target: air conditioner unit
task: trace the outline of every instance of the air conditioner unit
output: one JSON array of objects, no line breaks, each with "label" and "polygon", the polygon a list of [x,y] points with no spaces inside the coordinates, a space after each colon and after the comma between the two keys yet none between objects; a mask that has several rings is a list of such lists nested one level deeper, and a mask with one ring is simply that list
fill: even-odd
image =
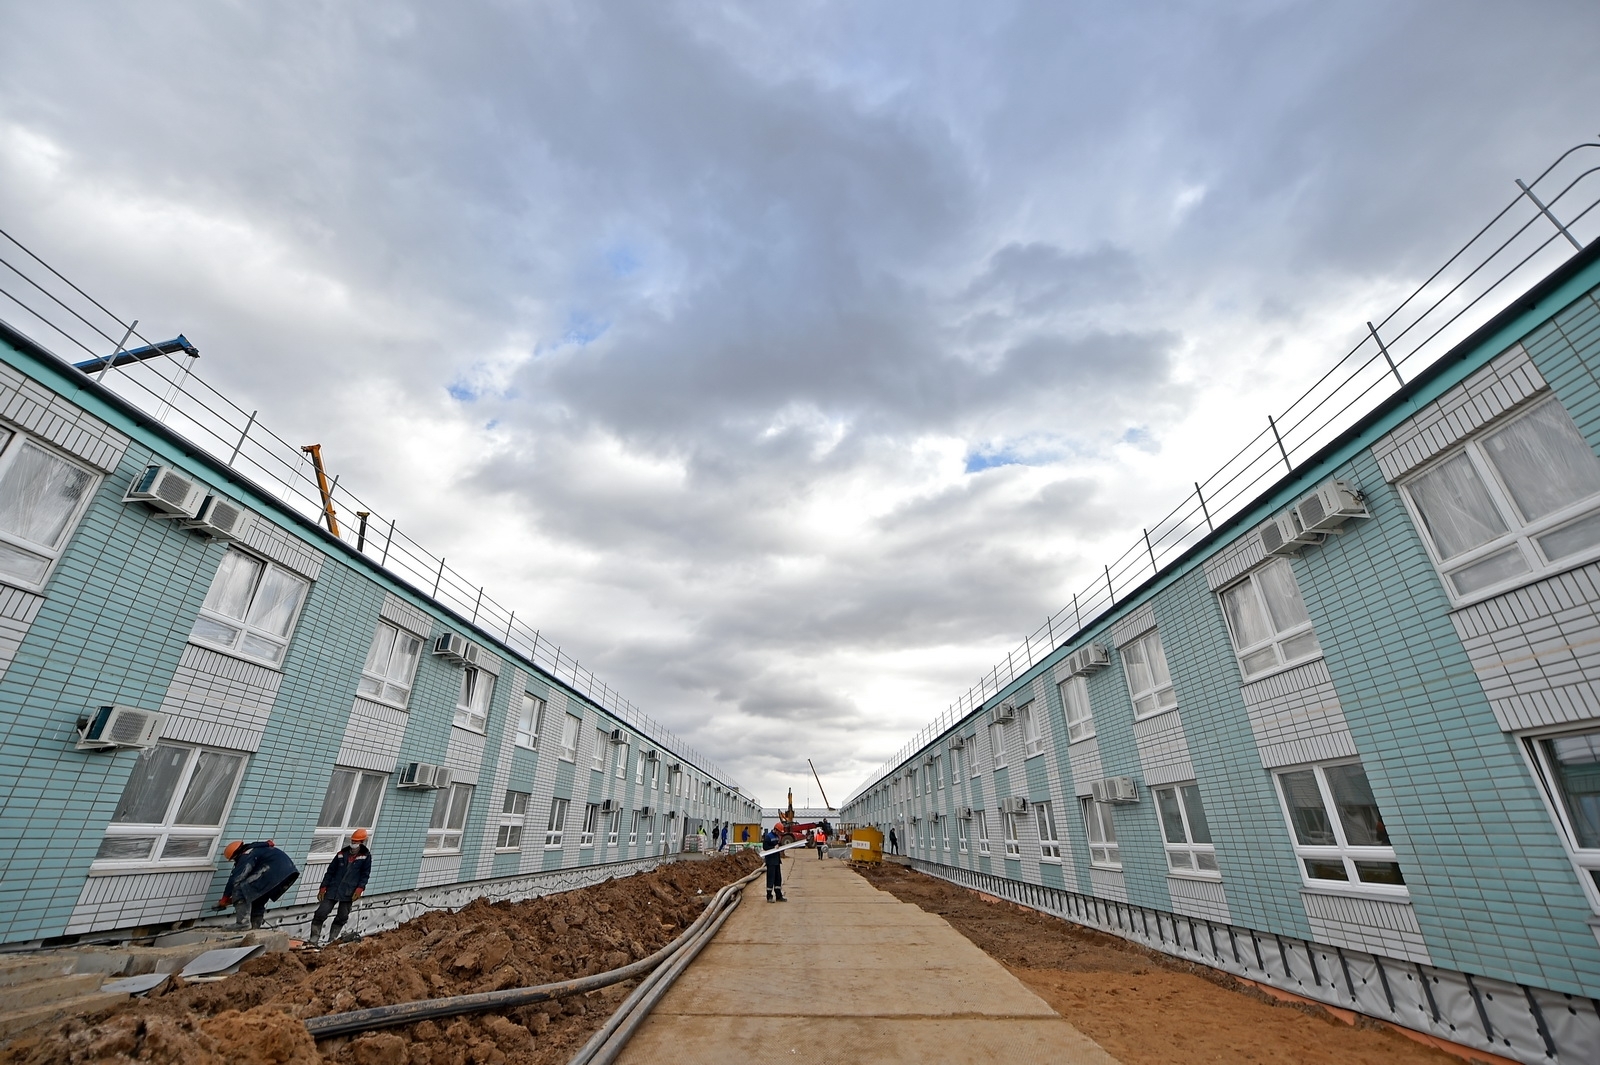
[{"label": "air conditioner unit", "polygon": [[965,737],[959,735],[951,738],[949,745],[951,750],[961,750],[965,748],[967,742]]},{"label": "air conditioner unit", "polygon": [[[397,785],[401,788],[430,789],[448,786],[450,779],[450,772],[434,764],[418,762],[406,763],[401,772]],[[442,772],[444,779],[441,784],[439,777]]]},{"label": "air conditioner unit", "polygon": [[658,751],[652,750],[646,754],[647,761],[654,762],[660,761],[660,756]]},{"label": "air conditioner unit", "polygon": [[912,814],[909,819],[911,823],[915,824],[919,823],[922,819],[920,814]]},{"label": "air conditioner unit", "polygon": [[1000,805],[1001,812],[1007,814],[1021,814],[1026,811],[1027,801],[1024,797],[1016,796],[1002,799]]},{"label": "air conditioner unit", "polygon": [[77,728],[79,739],[75,747],[81,750],[108,750],[120,748],[144,748],[154,745],[161,736],[165,718],[164,714],[125,706],[105,705],[97,708],[92,716],[80,719]]},{"label": "air conditioner unit", "polygon": [[1094,801],[1108,803],[1135,803],[1139,801],[1137,787],[1131,777],[1123,776],[1094,781],[1090,786]]},{"label": "air conditioner unit", "polygon": [[1257,529],[1263,551],[1269,556],[1286,556],[1296,554],[1304,546],[1321,542],[1323,536],[1319,533],[1305,531],[1295,511],[1291,509],[1271,518]]},{"label": "air conditioner unit", "polygon": [[650,817],[655,815],[655,808],[648,806],[640,808],[638,811],[641,817]]},{"label": "air conditioner unit", "polygon": [[969,807],[965,808],[962,808],[959,815],[962,820],[972,820],[974,815],[973,809]]},{"label": "air conditioner unit", "polygon": [[933,822],[940,822],[944,820],[945,816],[942,812],[935,811],[930,815]]},{"label": "air conditioner unit", "polygon": [[1095,672],[1109,664],[1109,652],[1102,644],[1090,643],[1071,654],[1068,659],[1068,670],[1073,675],[1086,675]]},{"label": "air conditioner unit", "polygon": [[618,805],[616,801],[607,799],[600,804],[600,812],[603,814],[610,814],[617,811]]},{"label": "air conditioner unit", "polygon": [[618,728],[610,731],[608,738],[610,743],[619,745],[626,744],[627,738],[622,729]]},{"label": "air conditioner unit", "polygon": [[1334,531],[1350,518],[1366,518],[1370,516],[1360,492],[1348,482],[1340,480],[1328,480],[1296,504],[1295,511],[1302,527],[1309,532]]},{"label": "air conditioner unit", "polygon": [[445,657],[459,664],[473,666],[478,664],[481,648],[458,634],[450,633],[443,633],[436,639],[432,652],[436,655]]},{"label": "air conditioner unit", "polygon": [[195,517],[181,521],[182,527],[202,532],[214,539],[243,540],[254,523],[254,515],[236,503],[215,494],[206,497]]},{"label": "air conditioner unit", "polygon": [[682,767],[681,763],[672,763],[667,766],[667,774],[682,774]]},{"label": "air conditioner unit", "polygon": [[144,502],[170,516],[192,518],[200,509],[208,494],[205,486],[165,465],[149,465],[132,483],[124,497],[125,502]]},{"label": "air conditioner unit", "polygon": [[1014,702],[1007,700],[994,707],[992,711],[992,720],[996,723],[1007,723],[1014,719],[1017,707]]}]

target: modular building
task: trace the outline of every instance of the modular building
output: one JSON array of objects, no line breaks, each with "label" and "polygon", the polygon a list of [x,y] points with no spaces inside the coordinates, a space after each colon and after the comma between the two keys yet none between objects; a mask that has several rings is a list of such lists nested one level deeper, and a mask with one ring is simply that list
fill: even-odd
[{"label": "modular building", "polygon": [[660,730],[600,702],[575,670],[565,680],[504,634],[458,611],[347,542],[10,326],[0,324],[0,824],[0,943],[20,946],[159,929],[202,917],[220,896],[229,870],[220,853],[228,839],[274,839],[304,871],[292,901],[314,901],[322,869],[358,826],[371,829],[375,863],[367,900],[403,895],[411,905],[538,892],[537,883],[569,886],[643,868],[678,850],[701,824],[757,820],[760,805]]},{"label": "modular building", "polygon": [[849,798],[842,819],[891,831],[917,869],[1260,982],[1520,1061],[1600,1061],[1600,362],[1600,258],[1592,242],[1304,460],[1285,463],[1254,500],[1158,567],[1078,628],[1067,626],[980,700],[930,729]]}]

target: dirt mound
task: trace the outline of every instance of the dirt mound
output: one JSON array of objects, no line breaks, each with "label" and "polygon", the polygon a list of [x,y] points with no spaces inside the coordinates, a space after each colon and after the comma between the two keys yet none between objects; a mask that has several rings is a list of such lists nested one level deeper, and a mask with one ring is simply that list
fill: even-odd
[{"label": "dirt mound", "polygon": [[300,1023],[301,1019],[372,1006],[554,982],[606,971],[645,957],[671,941],[694,919],[717,889],[760,866],[759,856],[745,853],[704,861],[672,863],[643,874],[520,903],[475,902],[457,911],[428,913],[391,931],[315,953],[266,955],[245,963],[239,975],[214,983],[185,984],[175,977],[163,991],[93,1017],[74,1018],[20,1037],[0,1050],[0,1065],[141,1061],[190,1065],[310,1065],[318,1062],[382,1065],[560,1065],[593,1033],[632,987],[632,983],[509,1012],[418,1024],[315,1045]]}]

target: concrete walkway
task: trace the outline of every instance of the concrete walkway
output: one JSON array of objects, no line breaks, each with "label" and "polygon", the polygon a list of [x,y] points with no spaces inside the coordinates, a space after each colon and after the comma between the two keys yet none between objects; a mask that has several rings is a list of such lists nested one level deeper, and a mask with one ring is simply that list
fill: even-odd
[{"label": "concrete walkway", "polygon": [[747,888],[743,902],[717,936],[664,997],[621,1056],[623,1065],[754,1065],[771,1062],[822,1065],[837,1063],[1060,1063],[1064,1065],[1116,1065],[1115,1061],[997,963],[940,918],[877,890],[838,860],[820,861],[804,849],[784,863],[787,904],[767,904],[761,880]]}]

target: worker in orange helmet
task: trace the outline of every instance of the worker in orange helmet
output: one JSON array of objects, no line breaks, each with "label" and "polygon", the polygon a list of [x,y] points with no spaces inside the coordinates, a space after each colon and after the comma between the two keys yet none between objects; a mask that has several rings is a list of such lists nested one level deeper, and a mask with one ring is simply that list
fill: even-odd
[{"label": "worker in orange helmet", "polygon": [[319,904],[312,917],[309,944],[314,947],[321,946],[322,924],[337,905],[337,909],[330,931],[329,942],[337,941],[348,920],[353,903],[361,897],[370,877],[372,857],[366,842],[371,836],[366,828],[357,828],[351,835],[349,844],[340,850],[326,870],[318,892]]},{"label": "worker in orange helmet", "polygon": [[224,857],[232,862],[234,867],[217,909],[235,908],[236,928],[262,928],[267,901],[278,900],[298,879],[300,874],[292,859],[270,840],[247,843],[235,839],[224,848]]}]

